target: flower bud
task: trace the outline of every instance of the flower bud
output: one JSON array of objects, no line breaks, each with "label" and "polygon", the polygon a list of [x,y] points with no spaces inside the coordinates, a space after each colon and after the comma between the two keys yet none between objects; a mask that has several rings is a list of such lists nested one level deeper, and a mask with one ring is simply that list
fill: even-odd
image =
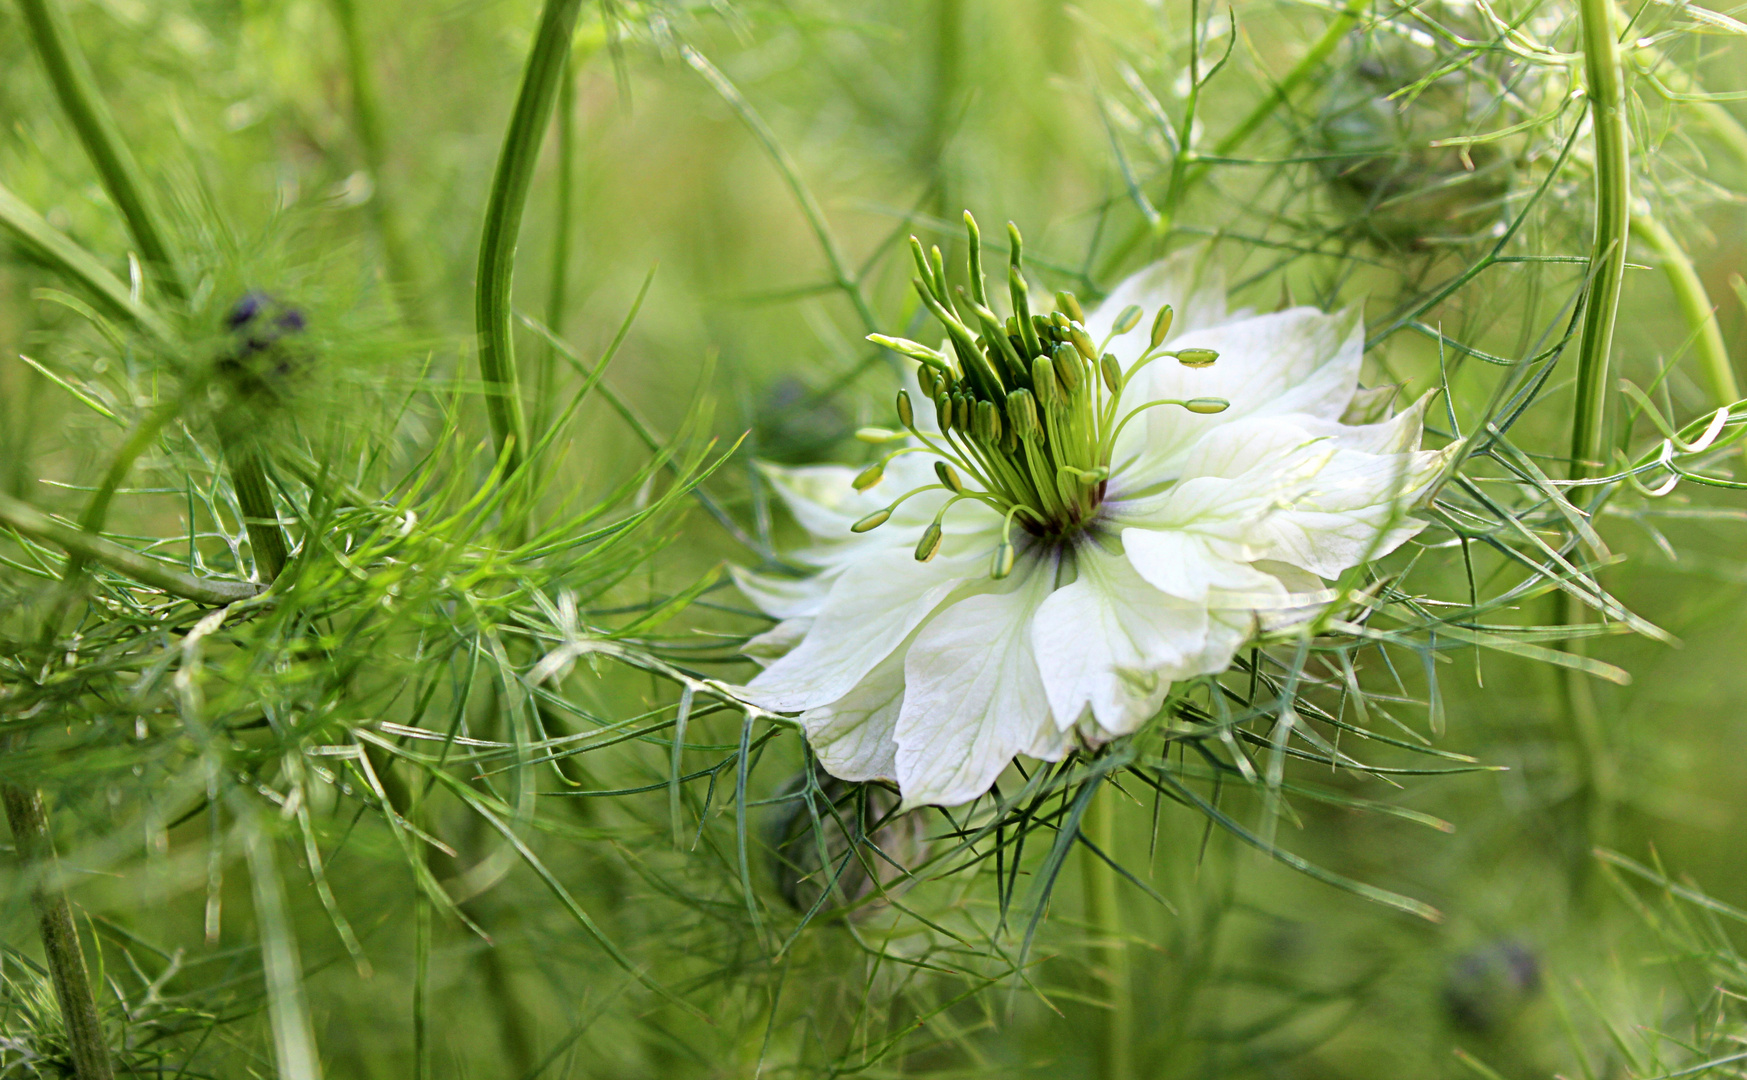
[{"label": "flower bud", "polygon": [[1161,307],[1156,316],[1152,327],[1149,345],[1149,349],[1156,349],[1160,347],[1170,332],[1174,319],[1174,311],[1171,305],[1167,304]]},{"label": "flower bud", "polygon": [[924,532],[915,550],[915,557],[917,561],[928,562],[937,554],[942,542],[942,529],[938,523],[931,523]]},{"label": "flower bud", "polygon": [[1223,399],[1210,397],[1191,399],[1185,402],[1184,406],[1188,411],[1199,414],[1218,414],[1230,408],[1230,401]]},{"label": "flower bud", "polygon": [[1218,354],[1215,350],[1200,348],[1191,348],[1178,351],[1175,355],[1180,363],[1191,368],[1198,368],[1210,366],[1218,359]]},{"label": "flower bud", "polygon": [[1009,395],[1006,404],[1006,414],[1014,435],[1020,440],[1031,441],[1037,438],[1041,433],[1032,392],[1022,388]]},{"label": "flower bud", "polygon": [[883,477],[886,462],[882,460],[871,464],[853,479],[852,485],[856,491],[862,492],[878,484]]},{"label": "flower bud", "polygon": [[1015,564],[1015,549],[1010,542],[1003,540],[996,549],[993,556],[990,575],[993,580],[1000,580],[1010,575]]},{"label": "flower bud", "polygon": [[855,432],[855,439],[869,444],[878,445],[902,439],[904,434],[880,427],[862,427]]},{"label": "flower bud", "polygon": [[872,513],[855,522],[850,528],[853,533],[864,533],[878,527],[887,521],[891,515],[891,508],[883,508]]},{"label": "flower bud", "polygon": [[1114,325],[1115,334],[1126,334],[1137,326],[1143,313],[1142,308],[1138,305],[1129,305],[1121,311]]},{"label": "flower bud", "polygon": [[1081,364],[1074,347],[1064,343],[1056,348],[1053,355],[1053,366],[1057,380],[1063,388],[1064,396],[1070,396],[1078,390],[1082,380]]},{"label": "flower bud", "polygon": [[900,422],[906,429],[914,427],[914,416],[912,403],[906,390],[900,389],[897,394],[896,401],[896,409]]},{"label": "flower bud", "polygon": [[1059,386],[1053,365],[1049,357],[1039,356],[1033,359],[1031,366],[1031,375],[1037,400],[1040,406],[1046,409],[1056,406],[1060,393]]},{"label": "flower bud", "polygon": [[1085,316],[1076,298],[1073,293],[1063,291],[1056,294],[1057,303],[1060,311],[1066,314],[1069,319],[1083,325],[1085,321]]},{"label": "flower bud", "polygon": [[952,465],[944,461],[936,461],[934,467],[937,476],[943,485],[956,494],[963,494],[965,490],[962,480]]},{"label": "flower bud", "polygon": [[1106,386],[1110,393],[1119,394],[1123,385],[1123,378],[1120,363],[1114,355],[1106,352],[1100,363],[1100,369]]}]

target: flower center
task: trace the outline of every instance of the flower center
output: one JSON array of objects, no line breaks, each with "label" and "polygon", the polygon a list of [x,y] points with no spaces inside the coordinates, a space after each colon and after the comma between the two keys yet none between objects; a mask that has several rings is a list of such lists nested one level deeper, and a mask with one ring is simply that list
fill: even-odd
[{"label": "flower center", "polygon": [[898,392],[897,413],[905,432],[865,429],[858,436],[873,443],[900,440],[907,434],[921,444],[894,451],[862,472],[854,484],[861,491],[880,481],[886,463],[899,454],[921,452],[935,454],[938,484],[915,489],[853,526],[858,533],[883,525],[897,504],[922,491],[944,489],[953,493],[917,544],[917,559],[927,562],[940,549],[942,516],[961,499],[979,501],[1004,514],[1003,539],[995,554],[991,575],[1004,578],[1013,565],[1012,524],[1048,543],[1067,542],[1094,523],[1111,474],[1111,455],[1123,426],[1146,409],[1172,404],[1199,413],[1217,413],[1229,406],[1222,398],[1164,399],[1124,407],[1123,390],[1142,367],[1165,355],[1194,368],[1214,363],[1218,354],[1208,349],[1164,350],[1174,311],[1167,303],[1154,315],[1148,348],[1126,368],[1107,348],[1112,340],[1138,327],[1144,312],[1138,305],[1121,311],[1103,342],[1094,342],[1077,299],[1070,292],[1057,292],[1054,312],[1034,314],[1023,269],[1023,244],[1018,228],[1009,222],[1009,314],[1004,320],[992,310],[983,271],[979,229],[967,210],[969,288],[948,288],[942,254],[911,237],[918,295],[948,335],[945,352],[905,339],[873,334],[868,339],[919,361],[918,383],[935,408],[938,431],[919,429],[907,391]]}]

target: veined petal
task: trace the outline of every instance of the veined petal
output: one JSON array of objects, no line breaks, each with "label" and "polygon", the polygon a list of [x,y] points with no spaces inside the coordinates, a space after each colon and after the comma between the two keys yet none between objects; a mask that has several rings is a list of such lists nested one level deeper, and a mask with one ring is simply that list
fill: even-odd
[{"label": "veined petal", "polygon": [[1250,566],[1247,559],[1233,557],[1206,536],[1184,530],[1131,528],[1123,529],[1121,537],[1126,557],[1140,577],[1154,588],[1178,599],[1208,605],[1215,590],[1227,606],[1246,608],[1263,604],[1286,592],[1278,580]]},{"label": "veined petal", "polygon": [[730,564],[729,571],[738,588],[766,614],[781,619],[815,615],[828,593],[832,579],[817,575],[805,578],[790,578],[765,575]]},{"label": "veined petal", "polygon": [[830,774],[844,780],[859,782],[874,780],[896,781],[894,730],[904,697],[906,648],[900,646],[871,671],[850,692],[834,702],[802,713],[799,720],[820,763]]},{"label": "veined petal", "polygon": [[1159,710],[1172,680],[1194,672],[1205,642],[1208,616],[1204,605],[1170,596],[1144,581],[1125,556],[1108,553],[1093,542],[1076,549],[1077,580],[1049,595],[1038,610],[1033,629],[1033,650],[1057,727],[1066,731],[1090,708],[1104,739],[1132,732]]},{"label": "veined petal", "polygon": [[919,564],[908,550],[873,554],[845,570],[836,580],[803,642],[752,680],[744,690],[748,700],[770,710],[793,712],[824,706],[844,696],[959,587],[987,581],[983,559],[938,557],[931,562]]},{"label": "veined petal", "polygon": [[1114,454],[1118,463],[1134,456],[1147,461],[1146,473],[1170,475],[1176,462],[1206,432],[1247,418],[1284,416],[1298,412],[1337,422],[1356,390],[1364,346],[1364,326],[1357,309],[1329,315],[1312,308],[1295,308],[1183,334],[1172,346],[1206,348],[1219,352],[1219,360],[1206,368],[1187,368],[1166,358],[1150,363],[1124,393],[1123,409],[1136,408],[1151,400],[1219,397],[1231,403],[1224,412],[1209,415],[1191,414],[1172,406],[1158,407],[1126,428]]},{"label": "veined petal", "polygon": [[1210,328],[1227,321],[1223,268],[1211,260],[1209,248],[1198,246],[1179,251],[1144,268],[1123,280],[1097,308],[1087,314],[1086,327],[1094,342],[1102,342],[1111,331],[1119,314],[1130,305],[1139,305],[1145,312],[1140,326],[1114,342],[1111,349],[1126,361],[1139,356],[1145,349],[1147,331],[1157,310],[1166,303],[1175,307],[1172,332],[1167,340],[1174,340],[1190,332]]},{"label": "veined petal", "polygon": [[1445,454],[1434,452],[1371,454],[1339,449],[1296,501],[1269,516],[1259,524],[1260,535],[1265,536],[1264,557],[1288,563],[1324,578],[1334,578],[1349,567],[1387,554],[1423,528],[1426,522],[1409,516],[1409,509],[1441,469]]},{"label": "veined petal", "polygon": [[739,653],[763,667],[767,666],[796,647],[812,627],[814,620],[810,617],[797,617],[783,620],[771,629],[749,639]]},{"label": "veined petal", "polygon": [[1017,753],[1028,752],[1060,757],[1067,745],[1054,725],[1033,652],[1033,617],[1053,586],[1056,558],[1028,560],[1007,581],[1008,591],[973,596],[945,608],[919,633],[904,662],[905,694],[896,729],[898,781],[905,805],[959,805],[983,794]]}]

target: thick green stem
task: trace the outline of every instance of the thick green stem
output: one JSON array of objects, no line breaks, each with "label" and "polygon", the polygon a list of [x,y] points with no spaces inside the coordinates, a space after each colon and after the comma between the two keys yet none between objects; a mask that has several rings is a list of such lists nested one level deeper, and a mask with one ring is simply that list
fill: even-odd
[{"label": "thick green stem", "polygon": [[[1342,10],[1294,66],[1242,120],[1215,144],[1212,156],[1223,157],[1235,151],[1253,135],[1281,105],[1286,104],[1301,85],[1311,77],[1358,23],[1371,0],[1347,0]],[[1186,143],[1177,150],[1183,167],[1174,163],[1172,173],[1172,193],[1155,222],[1141,221],[1107,256],[1100,270],[1100,277],[1109,277],[1145,240],[1161,238],[1169,232],[1182,197],[1205,176],[1211,167],[1207,162],[1198,161]]]},{"label": "thick green stem", "polygon": [[1607,376],[1624,273],[1630,224],[1629,165],[1624,89],[1611,0],[1579,0],[1586,86],[1594,139],[1596,211],[1589,280],[1577,357],[1576,406],[1572,430],[1570,475],[1574,479],[1585,479],[1603,462],[1607,401]]},{"label": "thick green stem", "polygon": [[97,88],[89,65],[72,32],[64,11],[55,0],[18,0],[34,46],[53,85],[58,100],[97,171],[104,188],[123,215],[144,262],[164,294],[178,300],[186,299],[186,292],[163,219],[135,161]]},{"label": "thick green stem", "polygon": [[[573,211],[576,69],[579,58],[573,55],[567,61],[557,105],[557,151],[554,217],[552,228],[552,247],[545,324],[555,336],[562,337],[567,306],[573,229]],[[535,390],[533,431],[542,435],[549,424],[558,357],[557,347],[548,341],[542,352]]]},{"label": "thick green stem", "polygon": [[369,203],[393,285],[395,301],[406,323],[425,331],[431,326],[424,283],[405,228],[394,183],[387,174],[387,149],[374,78],[370,66],[370,53],[360,27],[355,0],[332,0],[346,55],[354,126],[361,152],[374,189]]},{"label": "thick green stem", "polygon": [[1659,221],[1644,212],[1632,217],[1630,229],[1656,253],[1693,340],[1693,350],[1698,360],[1713,403],[1719,408],[1731,405],[1742,398],[1713,304],[1691,261],[1678,242]]},{"label": "thick green stem", "polygon": [[0,524],[31,538],[56,545],[75,557],[107,566],[144,584],[199,603],[220,606],[252,598],[260,594],[263,588],[256,583],[222,581],[199,578],[173,569],[159,561],[70,525],[55,521],[26,504],[0,494]]},{"label": "thick green stem", "polygon": [[507,458],[506,476],[517,471],[528,443],[513,346],[512,294],[516,243],[543,136],[556,101],[582,0],[546,0],[497,164],[484,221],[476,280],[476,321],[481,378],[485,385],[487,410],[498,452]]},{"label": "thick green stem", "polygon": [[106,1041],[68,899],[60,885],[57,861],[40,793],[8,783],[0,790],[23,873],[32,880],[32,901],[37,913],[46,961],[62,1013],[76,1080],[109,1080],[113,1075],[110,1051]]},{"label": "thick green stem", "polygon": [[[1080,854],[1087,922],[1094,937],[1091,949],[1095,976],[1106,985],[1105,1027],[1097,1044],[1098,1076],[1103,1080],[1130,1080],[1133,1075],[1134,1019],[1129,964],[1119,906],[1118,875],[1111,865],[1083,845]],[[1115,859],[1116,832],[1111,791],[1101,791],[1094,795],[1085,811],[1081,827],[1087,838],[1111,859]]]},{"label": "thick green stem", "polygon": [[227,460],[232,484],[251,544],[258,573],[262,580],[270,584],[279,576],[289,558],[289,546],[284,532],[278,521],[278,515],[260,451],[246,439],[224,436],[221,430],[221,440]]}]

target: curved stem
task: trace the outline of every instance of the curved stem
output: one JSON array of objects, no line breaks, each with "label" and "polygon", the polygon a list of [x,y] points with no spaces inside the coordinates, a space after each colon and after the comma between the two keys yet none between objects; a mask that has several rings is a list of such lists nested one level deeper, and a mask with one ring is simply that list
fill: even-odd
[{"label": "curved stem", "polygon": [[1596,215],[1590,270],[1577,362],[1577,399],[1572,431],[1570,478],[1585,479],[1604,457],[1604,425],[1607,403],[1607,375],[1623,279],[1630,222],[1628,149],[1624,89],[1611,0],[1579,0],[1586,84],[1594,137]]},{"label": "curved stem", "polygon": [[486,388],[486,406],[497,450],[506,458],[505,477],[519,469],[528,441],[513,348],[512,293],[516,243],[543,136],[555,104],[582,0],[546,0],[498,161],[486,211],[477,268],[476,307],[479,369]]},{"label": "curved stem", "polygon": [[37,911],[46,960],[63,1017],[76,1080],[111,1080],[113,1074],[111,1060],[68,899],[59,883],[57,861],[40,793],[8,783],[0,791],[20,862],[32,881],[32,902]]},{"label": "curved stem", "polygon": [[64,11],[55,0],[18,0],[34,46],[53,85],[60,106],[67,115],[108,194],[120,210],[154,280],[166,295],[182,301],[187,295],[160,212],[96,85],[89,65],[74,36]]},{"label": "curved stem", "polygon": [[1742,398],[1713,305],[1691,261],[1678,242],[1658,220],[1641,212],[1631,219],[1631,231],[1656,252],[1689,332],[1713,402],[1719,408],[1734,404]]},{"label": "curved stem", "polygon": [[[576,75],[577,57],[573,55],[567,59],[557,104],[556,187],[552,231],[552,243],[545,323],[555,336],[563,336],[569,283],[568,272],[572,249]],[[534,432],[544,433],[548,425],[557,359],[557,349],[548,341],[541,355],[534,397]]]}]

